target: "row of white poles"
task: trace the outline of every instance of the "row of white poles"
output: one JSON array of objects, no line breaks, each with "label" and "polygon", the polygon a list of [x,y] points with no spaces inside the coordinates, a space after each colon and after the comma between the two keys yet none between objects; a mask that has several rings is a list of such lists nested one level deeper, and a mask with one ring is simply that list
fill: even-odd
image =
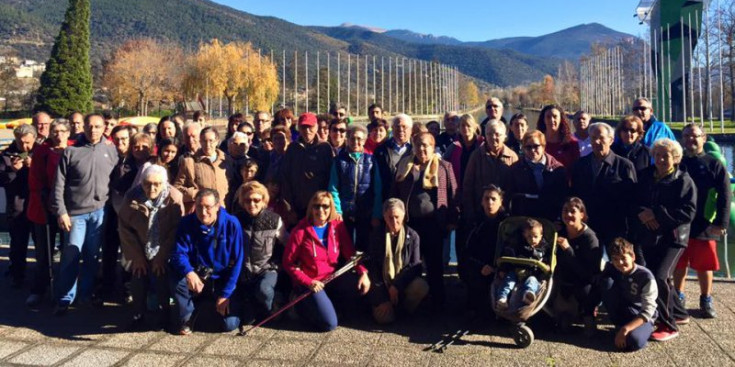
[{"label": "row of white poles", "polygon": [[[332,104],[344,105],[352,116],[366,116],[370,105],[376,103],[382,105],[384,110],[393,113],[405,112],[411,114],[436,115],[445,111],[458,109],[460,104],[459,97],[460,73],[457,67],[404,57],[359,55],[339,52],[305,51],[289,52],[282,50],[280,60],[272,57],[275,53],[271,50],[271,60],[275,61],[280,72],[281,86],[280,102],[282,107],[290,107],[296,114],[304,112],[325,113]],[[272,110],[278,110],[277,106],[273,106]]]}]

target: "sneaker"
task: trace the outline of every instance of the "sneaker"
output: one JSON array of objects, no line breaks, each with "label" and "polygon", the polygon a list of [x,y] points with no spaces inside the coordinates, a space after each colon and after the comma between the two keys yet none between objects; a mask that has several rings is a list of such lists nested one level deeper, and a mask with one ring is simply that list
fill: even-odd
[{"label": "sneaker", "polygon": [[496,309],[502,311],[507,310],[508,308],[508,303],[506,298],[502,298],[496,301]]},{"label": "sneaker", "polygon": [[714,307],[712,296],[700,296],[700,309],[704,318],[716,318],[716,313]]},{"label": "sneaker", "polygon": [[179,335],[185,336],[188,335],[192,334],[192,331],[191,324],[190,320],[188,320],[184,322],[179,330]]},{"label": "sneaker", "polygon": [[536,299],[536,295],[535,293],[531,291],[527,291],[524,295],[523,298],[523,302],[528,305],[532,304]]},{"label": "sneaker", "polygon": [[686,296],[683,292],[677,291],[676,290],[676,294],[682,307],[682,308],[686,309]]},{"label": "sneaker", "polygon": [[670,328],[667,326],[661,325],[652,333],[650,339],[654,341],[661,342],[667,341],[675,338],[679,336],[679,332]]},{"label": "sneaker", "polygon": [[33,308],[38,307],[42,300],[42,295],[36,294],[30,294],[28,298],[26,299],[25,303],[27,307]]},{"label": "sneaker", "polygon": [[690,315],[689,317],[688,315],[683,318],[676,318],[675,321],[677,325],[686,325],[690,323]]}]

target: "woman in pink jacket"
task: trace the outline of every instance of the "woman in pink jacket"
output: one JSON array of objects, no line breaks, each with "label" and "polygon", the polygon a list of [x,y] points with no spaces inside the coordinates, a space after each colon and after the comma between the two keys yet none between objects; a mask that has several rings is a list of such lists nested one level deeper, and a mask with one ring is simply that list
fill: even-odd
[{"label": "woman in pink jacket", "polygon": [[350,259],[355,253],[352,241],[343,222],[339,220],[331,194],[325,191],[318,191],[310,200],[305,218],[292,230],[283,256],[283,267],[292,279],[297,292],[309,289],[315,293],[297,305],[296,310],[299,315],[322,331],[331,331],[337,327],[337,317],[333,301],[339,306],[348,306],[357,301],[358,295],[365,295],[371,287],[366,268],[359,264],[356,268],[359,279],[351,272],[346,273],[326,285],[322,281],[335,271],[340,255],[345,259]]}]

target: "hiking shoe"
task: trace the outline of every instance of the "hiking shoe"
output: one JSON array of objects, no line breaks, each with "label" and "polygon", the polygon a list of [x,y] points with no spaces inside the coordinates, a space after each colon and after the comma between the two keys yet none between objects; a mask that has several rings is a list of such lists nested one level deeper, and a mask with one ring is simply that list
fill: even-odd
[{"label": "hiking shoe", "polygon": [[700,309],[704,318],[716,318],[716,310],[715,312],[712,296],[700,296]]},{"label": "hiking shoe", "polygon": [[496,301],[496,309],[500,311],[503,311],[508,309],[508,303],[506,298],[502,298]]},{"label": "hiking shoe", "polygon": [[192,334],[193,330],[192,332],[191,322],[192,321],[188,320],[184,322],[179,330],[179,335],[185,336],[188,335]]},{"label": "hiking shoe", "polygon": [[531,291],[526,291],[523,297],[523,302],[527,305],[529,305],[533,303],[536,299],[536,295],[535,293]]},{"label": "hiking shoe", "polygon": [[660,342],[664,342],[675,338],[679,336],[679,332],[670,328],[670,327],[664,325],[660,325],[651,335],[650,340]]},{"label": "hiking shoe", "polygon": [[30,294],[28,298],[26,299],[25,303],[27,307],[31,308],[35,308],[39,306],[42,300],[42,295],[38,294]]},{"label": "hiking shoe", "polygon": [[676,295],[682,307],[682,308],[686,309],[686,296],[683,292],[677,291],[676,290]]}]

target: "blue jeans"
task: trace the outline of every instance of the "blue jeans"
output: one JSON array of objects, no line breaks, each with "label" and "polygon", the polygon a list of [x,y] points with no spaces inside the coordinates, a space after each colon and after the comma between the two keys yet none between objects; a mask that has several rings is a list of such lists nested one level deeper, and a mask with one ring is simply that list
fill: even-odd
[{"label": "blue jeans", "polygon": [[[511,292],[518,281],[518,276],[514,270],[509,270],[503,279],[501,286],[497,288],[496,300],[505,299],[507,300]],[[519,289],[520,294],[524,294],[527,292],[532,292],[536,295],[540,288],[540,283],[535,276],[530,275],[524,280],[523,284]]]},{"label": "blue jeans", "polygon": [[[104,214],[104,209],[99,209],[92,212],[71,217],[71,231],[63,233],[66,243],[61,253],[60,268],[58,279],[56,283],[56,291],[59,305],[68,306],[77,298],[86,301],[91,299],[98,267],[98,262]],[[79,262],[81,258],[82,263],[80,268]]]},{"label": "blue jeans", "polygon": [[256,317],[261,317],[269,315],[272,310],[276,284],[278,279],[278,271],[270,270],[265,272],[250,280],[240,285],[242,287],[245,300],[250,307],[243,307],[243,320],[247,320]]},{"label": "blue jeans", "polygon": [[[615,326],[616,332],[639,315],[640,309],[634,305],[628,303],[623,300],[621,288],[614,283],[605,293],[602,298],[610,319]],[[654,329],[653,322],[645,322],[629,333],[626,339],[627,350],[634,351],[639,350],[645,347]]]},{"label": "blue jeans", "polygon": [[[201,294],[195,296],[188,288],[186,277],[178,278],[172,271],[173,295],[176,302],[178,328],[186,322],[190,320],[199,304],[203,304],[207,297],[216,302],[216,293],[222,286],[222,282],[218,279],[205,281],[205,287]],[[230,311],[225,317],[216,312],[216,317],[220,319],[221,323],[217,325],[220,330],[228,332],[238,328],[240,324],[238,294],[234,293],[230,299]]]}]

